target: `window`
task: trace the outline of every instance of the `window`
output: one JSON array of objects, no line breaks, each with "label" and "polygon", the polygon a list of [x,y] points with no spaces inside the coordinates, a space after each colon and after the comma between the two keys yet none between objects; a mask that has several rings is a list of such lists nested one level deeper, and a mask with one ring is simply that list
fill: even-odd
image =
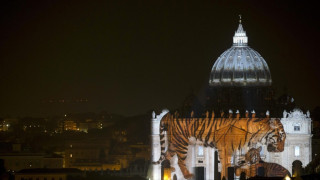
[{"label": "window", "polygon": [[294,125],[294,131],[300,131],[300,126],[298,125]]},{"label": "window", "polygon": [[300,147],[299,146],[295,146],[295,151],[294,149],[295,155],[296,156],[300,156]]},{"label": "window", "polygon": [[198,156],[203,156],[203,146],[199,146],[198,149]]}]

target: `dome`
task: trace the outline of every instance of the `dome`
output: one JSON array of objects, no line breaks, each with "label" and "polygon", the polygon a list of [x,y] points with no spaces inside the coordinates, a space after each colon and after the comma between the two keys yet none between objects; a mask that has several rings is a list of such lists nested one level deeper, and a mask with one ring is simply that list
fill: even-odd
[{"label": "dome", "polygon": [[248,46],[248,38],[245,31],[244,31],[240,20],[239,26],[233,38],[233,46],[221,54],[214,64],[212,68],[209,83],[210,86],[270,86],[272,82],[271,76],[268,65],[261,55],[256,51]]}]

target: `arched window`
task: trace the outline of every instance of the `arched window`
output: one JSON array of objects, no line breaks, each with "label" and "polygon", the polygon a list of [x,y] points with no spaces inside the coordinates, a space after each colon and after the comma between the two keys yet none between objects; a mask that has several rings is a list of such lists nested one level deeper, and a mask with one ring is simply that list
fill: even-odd
[{"label": "arched window", "polygon": [[171,173],[170,166],[171,168],[170,161],[168,160],[164,160],[163,162],[162,160],[161,167],[161,178],[162,180],[167,178],[171,177]]},{"label": "arched window", "polygon": [[295,177],[302,174],[302,169],[303,171],[302,166],[302,162],[298,160],[295,160],[292,164],[292,175]]}]

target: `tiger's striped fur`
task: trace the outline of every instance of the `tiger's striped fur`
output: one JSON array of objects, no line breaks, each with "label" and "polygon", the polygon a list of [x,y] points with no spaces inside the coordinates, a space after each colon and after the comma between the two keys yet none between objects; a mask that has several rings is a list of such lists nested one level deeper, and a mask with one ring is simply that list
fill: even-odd
[{"label": "tiger's striped fur", "polygon": [[[228,157],[232,155],[234,151],[243,147],[251,145],[258,142],[268,145],[268,151],[283,151],[284,148],[285,134],[283,127],[279,119],[259,118],[251,117],[253,118],[215,118],[213,112],[211,118],[208,117],[204,118],[181,118],[175,117],[169,113],[161,119],[160,126],[160,132],[161,154],[159,161],[155,162],[159,164],[165,159],[170,160],[177,153],[179,167],[185,178],[188,179],[193,176],[186,167],[185,161],[187,157],[189,138],[194,137],[203,142],[204,146],[208,146],[217,148],[219,152],[219,157],[222,164],[222,176],[227,177],[225,171]],[[165,132],[167,133],[168,143],[167,151],[165,145]]]},{"label": "tiger's striped fur", "polygon": [[245,161],[250,164],[250,172],[247,172],[247,176],[253,177],[257,175],[257,170],[259,167],[263,167],[264,169],[264,177],[284,177],[287,175],[291,176],[289,171],[287,169],[280,165],[276,163],[263,162],[261,159],[260,152],[262,148],[263,147],[258,147],[260,148],[251,148],[245,155]]}]

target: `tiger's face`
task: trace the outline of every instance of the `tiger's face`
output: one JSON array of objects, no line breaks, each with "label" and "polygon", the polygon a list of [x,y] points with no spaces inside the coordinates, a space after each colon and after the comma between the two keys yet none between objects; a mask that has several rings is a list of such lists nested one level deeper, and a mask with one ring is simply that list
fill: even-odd
[{"label": "tiger's face", "polygon": [[262,147],[258,147],[260,148],[255,149],[257,148],[251,148],[245,155],[245,161],[251,164],[255,164],[259,162],[261,159],[260,152],[262,149]]},{"label": "tiger's face", "polygon": [[278,119],[271,119],[269,122],[270,127],[271,129],[269,133],[266,137],[267,145],[267,150],[270,152],[281,152],[284,150],[284,146],[286,137],[286,133],[285,132],[282,124],[280,120]]}]

